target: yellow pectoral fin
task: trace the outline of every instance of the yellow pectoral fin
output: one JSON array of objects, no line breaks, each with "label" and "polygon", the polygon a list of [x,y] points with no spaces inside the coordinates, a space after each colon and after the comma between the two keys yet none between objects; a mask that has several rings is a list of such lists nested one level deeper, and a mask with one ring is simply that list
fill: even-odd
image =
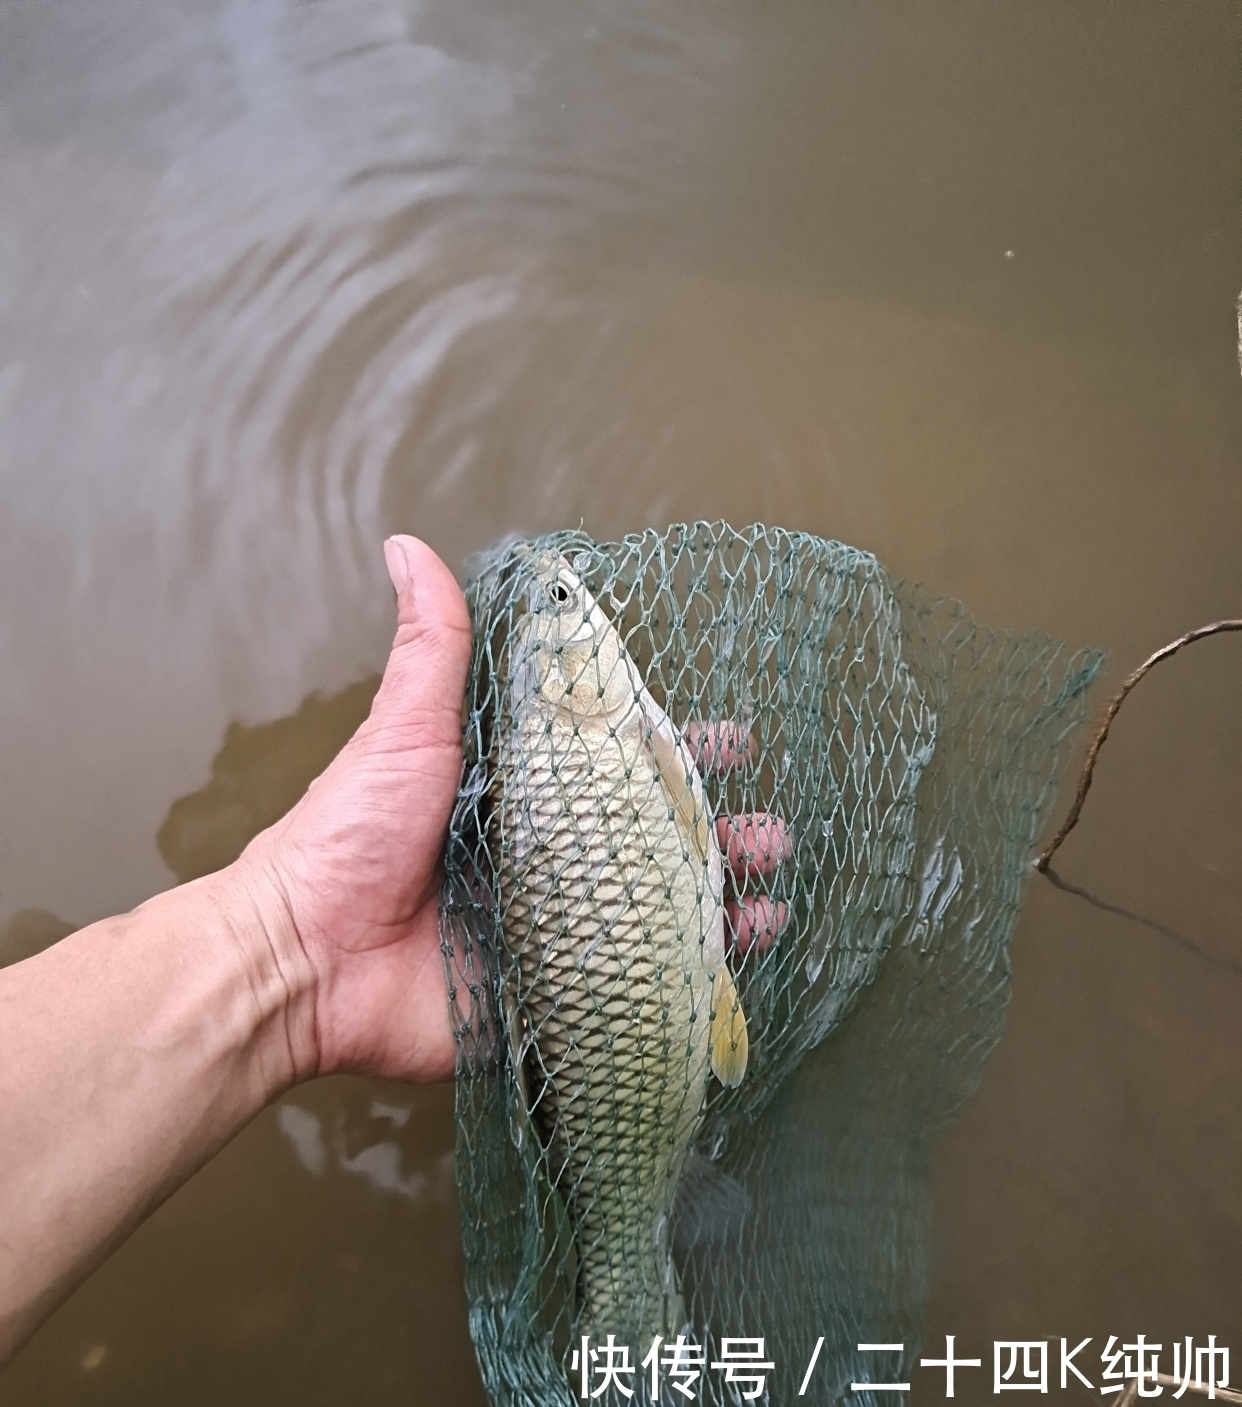
[{"label": "yellow pectoral fin", "polygon": [[726,965],[722,965],[713,977],[710,1037],[712,1070],[720,1082],[727,1087],[739,1086],[746,1072],[748,1060],[748,1038],[745,1018],[731,973]]}]

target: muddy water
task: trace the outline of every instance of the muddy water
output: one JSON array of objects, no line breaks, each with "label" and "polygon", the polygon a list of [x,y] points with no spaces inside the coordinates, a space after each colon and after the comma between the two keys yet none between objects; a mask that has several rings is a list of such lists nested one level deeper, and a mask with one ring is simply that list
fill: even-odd
[{"label": "muddy water", "polygon": [[[1223,4],[782,4],[460,0],[0,3],[0,941],[9,959],[220,862],[291,801],[362,714],[392,626],[379,543],[390,530],[418,531],[453,564],[502,533],[584,523],[598,537],[699,515],[782,523],[869,547],[895,572],[960,596],[983,619],[1106,646],[1117,671],[1192,624],[1242,611],[1242,401],[1234,304],[1242,278],[1236,156],[1240,123],[1233,8]],[[1106,1336],[1222,1335],[1242,1362],[1242,732],[1242,651],[1234,637],[1205,642],[1152,676],[1122,715],[1061,873],[1136,919],[1036,883],[1015,937],[1011,1020],[977,1097],[936,1159],[935,1246],[926,1341],[988,1358],[993,1338],[1079,1337]],[[178,1194],[35,1336],[0,1385],[5,1403],[479,1403],[459,1281],[450,1093],[334,1079],[294,1092]],[[966,1373],[958,1395],[990,1396],[990,1381]],[[941,1400],[930,1375],[916,1375],[915,1398]]]}]

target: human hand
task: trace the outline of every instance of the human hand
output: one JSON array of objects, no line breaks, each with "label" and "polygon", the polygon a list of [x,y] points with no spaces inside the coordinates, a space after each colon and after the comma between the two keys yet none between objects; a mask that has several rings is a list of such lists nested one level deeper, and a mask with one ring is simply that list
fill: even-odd
[{"label": "human hand", "polygon": [[[411,537],[395,537],[384,548],[397,596],[398,628],[388,665],[368,719],[294,809],[252,842],[239,863],[249,893],[257,897],[265,936],[284,970],[299,968],[310,975],[302,993],[290,1003],[290,1045],[299,1080],[343,1069],[423,1083],[451,1076],[456,1056],[437,924],[444,847],[461,771],[461,711],[470,652],[470,625],[464,599],[450,572],[426,545]],[[729,930],[738,953],[770,947],[786,922],[785,905],[743,892],[747,880],[772,871],[793,849],[780,818],[758,814],[719,818],[717,837],[737,893],[725,902]],[[690,725],[686,740],[702,771],[724,772],[751,764],[755,740],[730,723]]]},{"label": "human hand", "polygon": [[461,773],[461,710],[471,645],[467,605],[453,576],[431,549],[413,537],[399,536],[385,544],[385,556],[397,595],[398,626],[386,671],[367,720],[289,814],[254,840],[239,862],[257,899],[268,941],[280,952],[293,954],[286,965],[310,970],[308,991],[292,1003],[290,1040],[299,1079],[344,1069],[420,1083],[447,1078],[453,1072],[455,1052],[438,932],[438,903],[444,846]]}]

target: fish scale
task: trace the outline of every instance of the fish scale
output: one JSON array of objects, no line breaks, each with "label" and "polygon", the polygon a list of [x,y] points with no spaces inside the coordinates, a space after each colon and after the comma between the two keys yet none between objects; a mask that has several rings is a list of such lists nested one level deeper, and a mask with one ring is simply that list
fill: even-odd
[{"label": "fish scale", "polygon": [[702,875],[696,872],[650,755],[619,740],[616,731],[537,712],[508,731],[499,761],[503,785],[500,821],[513,859],[500,878],[506,934],[521,935],[517,956],[517,1001],[533,1036],[535,1056],[526,1063],[532,1117],[549,1150],[550,1168],[571,1212],[577,1236],[581,1332],[635,1343],[679,1330],[684,1315],[669,1252],[669,1231],[676,1185],[707,1090],[712,977],[703,955]]}]

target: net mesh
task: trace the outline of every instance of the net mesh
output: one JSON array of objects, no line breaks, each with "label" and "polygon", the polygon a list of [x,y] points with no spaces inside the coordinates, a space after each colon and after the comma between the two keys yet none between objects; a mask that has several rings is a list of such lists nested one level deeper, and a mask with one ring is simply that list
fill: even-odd
[{"label": "net mesh", "polygon": [[[486,1388],[495,1404],[688,1401],[678,1384],[704,1403],[793,1400],[821,1339],[803,1401],[866,1401],[850,1383],[907,1380],[917,1345],[926,1269],[930,1147],[973,1089],[1001,1026],[1009,982],[1007,946],[1037,836],[1054,792],[1058,752],[1080,718],[1100,656],[975,625],[960,606],[894,582],[870,555],[838,543],[769,528],[698,524],[597,544],[578,531],[500,545],[466,588],[476,636],[466,711],[464,779],[452,825],[440,924],[458,1046],[458,1174],[471,1328]],[[889,1356],[860,1353],[861,1343],[902,1344]]]}]

